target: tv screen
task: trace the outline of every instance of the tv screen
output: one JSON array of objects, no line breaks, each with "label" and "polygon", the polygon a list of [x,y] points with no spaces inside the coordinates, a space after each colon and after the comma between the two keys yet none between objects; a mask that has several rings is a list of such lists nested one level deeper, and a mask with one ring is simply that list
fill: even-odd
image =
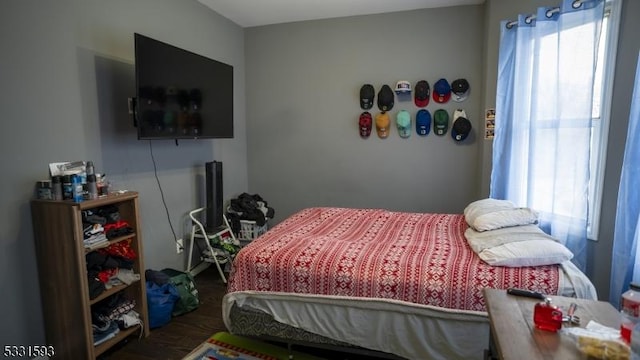
[{"label": "tv screen", "polygon": [[137,98],[135,116],[138,135],[138,139],[180,139],[233,138],[233,67],[229,65],[136,33],[135,38],[135,65]]}]

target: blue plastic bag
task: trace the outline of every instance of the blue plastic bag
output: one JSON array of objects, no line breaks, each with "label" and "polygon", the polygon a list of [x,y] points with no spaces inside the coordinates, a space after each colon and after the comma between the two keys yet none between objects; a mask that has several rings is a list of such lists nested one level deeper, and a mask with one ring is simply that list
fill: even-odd
[{"label": "blue plastic bag", "polygon": [[146,282],[147,299],[149,319],[149,325],[151,329],[163,326],[170,322],[174,306],[176,302],[180,297],[178,291],[174,285],[170,283],[166,283],[162,285],[158,285],[150,280]]}]

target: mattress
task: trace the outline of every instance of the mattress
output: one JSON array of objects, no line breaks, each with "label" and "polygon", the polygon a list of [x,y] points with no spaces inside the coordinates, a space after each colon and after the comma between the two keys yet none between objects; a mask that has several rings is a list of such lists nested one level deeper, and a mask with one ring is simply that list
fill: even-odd
[{"label": "mattress", "polygon": [[522,268],[493,267],[483,262],[469,247],[464,237],[467,226],[462,214],[434,214],[395,212],[379,209],[359,209],[318,207],[305,209],[291,216],[241,250],[234,261],[229,281],[228,292],[223,299],[223,317],[228,328],[232,330],[231,309],[237,307],[259,311],[272,317],[277,322],[334,340],[411,359],[434,358],[480,358],[488,343],[488,324],[482,289],[486,287],[499,288],[518,287],[550,294],[595,298],[595,291],[590,281],[572,263]]}]

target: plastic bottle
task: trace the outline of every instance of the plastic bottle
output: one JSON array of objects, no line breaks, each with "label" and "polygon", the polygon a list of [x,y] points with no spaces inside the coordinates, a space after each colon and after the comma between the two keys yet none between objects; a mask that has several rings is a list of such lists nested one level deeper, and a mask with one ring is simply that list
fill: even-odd
[{"label": "plastic bottle", "polygon": [[621,310],[633,317],[640,317],[640,285],[633,283],[629,283],[629,290],[622,294],[621,305]]},{"label": "plastic bottle", "polygon": [[83,201],[83,188],[82,184],[81,179],[78,175],[72,175],[72,197],[74,202],[79,202]]},{"label": "plastic bottle", "polygon": [[640,322],[640,318],[633,317],[624,310],[621,310],[620,313],[621,317],[620,334],[621,338],[628,344],[632,343],[631,342],[631,335],[636,324]]},{"label": "plastic bottle", "polygon": [[631,334],[631,345],[630,343],[631,351],[631,360],[640,360],[640,322],[638,322],[634,327]]}]

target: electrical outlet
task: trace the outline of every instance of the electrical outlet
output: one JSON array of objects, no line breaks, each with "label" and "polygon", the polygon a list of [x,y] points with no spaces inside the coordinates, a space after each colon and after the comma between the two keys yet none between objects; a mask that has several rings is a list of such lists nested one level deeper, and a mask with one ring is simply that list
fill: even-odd
[{"label": "electrical outlet", "polygon": [[181,238],[176,241],[176,248],[177,254],[181,254],[184,250],[183,239]]}]

